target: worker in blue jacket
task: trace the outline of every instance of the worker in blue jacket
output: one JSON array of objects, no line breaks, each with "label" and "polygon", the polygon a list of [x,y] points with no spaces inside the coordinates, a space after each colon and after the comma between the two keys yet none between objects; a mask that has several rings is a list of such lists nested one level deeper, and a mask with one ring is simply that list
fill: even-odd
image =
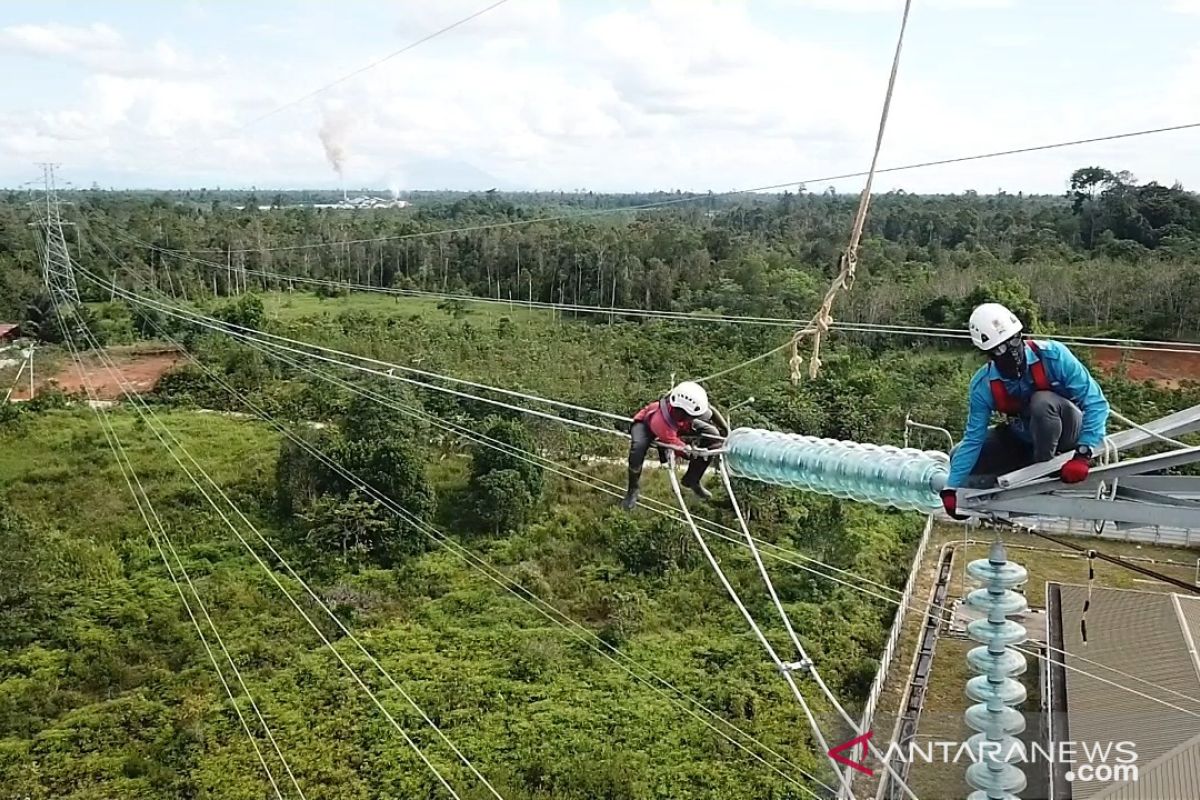
[{"label": "worker in blue jacket", "polygon": [[[946,487],[940,494],[947,514],[958,518],[956,488],[992,488],[1000,475],[1074,451],[1074,456],[1062,467],[1059,478],[1068,484],[1086,480],[1096,451],[1102,447],[1110,408],[1101,388],[1078,358],[1065,346],[1056,342],[1041,342],[1023,337],[1023,325],[1009,309],[997,303],[985,303],[974,310],[968,323],[973,344],[988,354],[988,363],[975,373],[969,389],[969,412],[963,439],[952,452]],[[998,412],[1006,417],[1005,423],[988,428],[992,416]]]}]

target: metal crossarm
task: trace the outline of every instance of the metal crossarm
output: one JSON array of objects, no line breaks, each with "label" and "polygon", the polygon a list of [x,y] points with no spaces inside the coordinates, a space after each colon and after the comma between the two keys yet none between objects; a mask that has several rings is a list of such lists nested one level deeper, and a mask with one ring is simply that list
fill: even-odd
[{"label": "metal crossarm", "polygon": [[[1068,485],[1052,476],[1072,454],[1009,473],[998,480],[999,488],[959,491],[959,508],[966,511],[1010,518],[1036,516],[1112,522],[1122,525],[1154,526],[1200,529],[1200,477],[1152,474],[1200,463],[1200,447],[1187,447],[1093,468],[1086,482]],[[1176,436],[1200,430],[1200,406],[1195,406],[1109,438],[1109,446],[1126,452]],[[1098,490],[1105,486],[1111,489],[1105,499]]]}]

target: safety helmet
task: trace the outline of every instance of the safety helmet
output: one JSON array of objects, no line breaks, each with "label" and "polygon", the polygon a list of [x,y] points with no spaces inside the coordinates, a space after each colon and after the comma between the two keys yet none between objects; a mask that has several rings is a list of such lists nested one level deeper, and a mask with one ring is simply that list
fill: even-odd
[{"label": "safety helmet", "polygon": [[708,412],[709,404],[706,391],[700,384],[690,381],[684,381],[673,388],[668,397],[668,403],[673,407],[681,409],[690,416],[700,416]]},{"label": "safety helmet", "polygon": [[968,325],[971,338],[976,347],[984,351],[988,351],[1017,335],[1024,329],[1019,319],[1006,307],[997,303],[984,303],[975,308],[970,316]]}]

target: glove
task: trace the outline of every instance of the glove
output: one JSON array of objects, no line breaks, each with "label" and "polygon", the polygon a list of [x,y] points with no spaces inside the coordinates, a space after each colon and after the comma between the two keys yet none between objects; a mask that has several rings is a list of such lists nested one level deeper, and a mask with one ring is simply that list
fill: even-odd
[{"label": "glove", "polygon": [[957,494],[955,489],[948,488],[941,490],[940,495],[944,509],[947,515],[956,520],[965,520],[969,517],[957,514]]},{"label": "glove", "polygon": [[1060,476],[1062,482],[1070,484],[1078,483],[1086,480],[1090,472],[1091,460],[1090,453],[1081,448],[1061,469]]}]

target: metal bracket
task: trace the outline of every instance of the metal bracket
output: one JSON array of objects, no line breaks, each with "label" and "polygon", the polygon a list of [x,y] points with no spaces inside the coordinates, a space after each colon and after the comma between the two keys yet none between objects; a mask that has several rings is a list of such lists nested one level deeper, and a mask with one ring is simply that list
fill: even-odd
[{"label": "metal bracket", "polygon": [[781,672],[808,672],[812,670],[813,666],[813,661],[807,657],[801,660],[793,662],[783,662],[780,666]]}]

